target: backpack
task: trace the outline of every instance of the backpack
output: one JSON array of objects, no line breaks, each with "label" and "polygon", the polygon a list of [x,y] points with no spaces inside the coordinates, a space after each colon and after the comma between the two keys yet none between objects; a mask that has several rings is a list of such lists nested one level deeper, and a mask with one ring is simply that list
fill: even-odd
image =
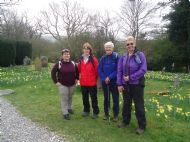
[{"label": "backpack", "polygon": [[[135,60],[137,64],[141,64],[142,63],[141,60],[140,55],[140,51],[136,51],[134,55],[135,55]],[[139,80],[139,84],[141,87],[145,87],[145,79],[144,74]]]},{"label": "backpack", "polygon": [[135,55],[135,60],[137,64],[141,64],[142,63],[140,57],[140,51],[136,51],[134,55]]},{"label": "backpack", "polygon": [[[90,61],[95,69],[94,58],[93,60],[93,55],[90,55],[89,58],[89,63]],[[81,62],[83,60],[83,56],[82,55],[79,62]]]},{"label": "backpack", "polygon": [[[62,62],[60,60],[58,63],[58,70],[60,70],[62,65]],[[76,67],[75,63],[73,62],[75,61],[71,61],[74,66],[75,67]]]},{"label": "backpack", "polygon": [[[112,59],[115,61],[117,61],[118,57],[119,57],[118,54],[119,53],[113,52],[114,57],[113,55],[114,58]],[[103,61],[103,63],[106,56],[105,54],[102,58]]]},{"label": "backpack", "polygon": [[[118,58],[119,58],[118,53],[114,52],[113,53],[114,57],[113,55],[114,58],[111,58],[115,61],[113,62],[117,62]],[[105,54],[102,58],[102,63],[101,61],[102,65],[102,71],[104,72],[103,68],[103,64],[106,57],[106,56]]]},{"label": "backpack", "polygon": [[[141,64],[142,63],[140,55],[140,50],[139,52],[136,48],[135,51],[135,53],[134,54],[136,63],[139,64]],[[144,74],[139,80],[139,84],[141,87],[145,87],[145,79]]]},{"label": "backpack", "polygon": [[[60,74],[60,70],[62,65],[62,62],[60,60],[58,63],[57,76],[59,81]],[[76,69],[77,71],[77,69],[76,65],[74,61],[71,61],[71,62],[74,66],[75,72],[76,78],[77,76]]]}]

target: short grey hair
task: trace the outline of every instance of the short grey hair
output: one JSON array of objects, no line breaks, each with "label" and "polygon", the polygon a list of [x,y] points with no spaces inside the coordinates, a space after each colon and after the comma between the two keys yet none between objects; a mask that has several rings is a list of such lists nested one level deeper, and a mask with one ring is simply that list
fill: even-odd
[{"label": "short grey hair", "polygon": [[104,45],[104,47],[111,46],[113,48],[114,48],[114,44],[110,41],[108,43],[107,41]]}]

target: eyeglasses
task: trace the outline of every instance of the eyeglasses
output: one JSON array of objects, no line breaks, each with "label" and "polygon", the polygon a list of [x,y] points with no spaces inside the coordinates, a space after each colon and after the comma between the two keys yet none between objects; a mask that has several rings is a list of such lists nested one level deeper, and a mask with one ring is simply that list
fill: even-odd
[{"label": "eyeglasses", "polygon": [[62,51],[62,55],[65,53],[70,53],[70,50],[68,49],[63,49]]},{"label": "eyeglasses", "polygon": [[131,45],[135,45],[132,43],[128,43],[127,46]]},{"label": "eyeglasses", "polygon": [[68,49],[63,49],[62,52],[70,52],[70,50]]}]

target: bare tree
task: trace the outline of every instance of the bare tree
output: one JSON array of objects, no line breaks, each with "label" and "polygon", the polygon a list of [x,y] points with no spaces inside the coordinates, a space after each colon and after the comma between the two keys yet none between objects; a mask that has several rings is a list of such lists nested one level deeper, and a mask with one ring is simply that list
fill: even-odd
[{"label": "bare tree", "polygon": [[15,39],[19,39],[21,40],[26,39],[39,38],[41,35],[41,33],[39,33],[38,27],[32,25],[28,19],[27,15],[25,12],[20,18],[15,11],[11,11],[7,9],[1,9],[1,14],[2,18],[0,23],[1,25],[1,33],[0,33],[2,37],[10,38]]},{"label": "bare tree", "polygon": [[109,12],[107,11],[106,11],[102,14],[98,14],[98,20],[96,24],[96,27],[102,29],[100,30],[104,30],[105,37],[106,41],[109,40],[115,40],[119,32],[119,28],[117,20],[118,19],[112,16],[113,17],[111,17]]},{"label": "bare tree", "polygon": [[129,34],[132,35],[138,40],[139,34],[141,32],[145,29],[148,28],[153,25],[153,23],[151,19],[153,18],[153,13],[159,8],[157,4],[155,5],[154,6],[142,0],[124,0],[121,9],[121,14],[119,14],[119,16],[121,19],[121,25],[120,25],[123,30],[123,33],[127,35]]},{"label": "bare tree", "polygon": [[81,33],[88,30],[90,27],[90,18],[89,14],[85,11],[85,9],[81,7],[79,3],[75,2],[72,2],[68,0],[65,0],[60,4],[54,2],[50,4],[49,5],[49,10],[47,11],[42,11],[41,13],[41,17],[39,21],[39,25],[40,25],[43,32],[43,33],[52,35],[56,40],[61,40],[67,37],[67,39],[70,39],[71,37]]},{"label": "bare tree", "polygon": [[[0,23],[2,23],[2,12],[4,12],[4,8],[5,8],[18,4],[19,0],[0,0]],[[0,28],[3,28],[1,26],[3,25],[0,25]]]},{"label": "bare tree", "polygon": [[8,6],[12,6],[13,5],[18,4],[19,0],[0,0],[0,7]]}]

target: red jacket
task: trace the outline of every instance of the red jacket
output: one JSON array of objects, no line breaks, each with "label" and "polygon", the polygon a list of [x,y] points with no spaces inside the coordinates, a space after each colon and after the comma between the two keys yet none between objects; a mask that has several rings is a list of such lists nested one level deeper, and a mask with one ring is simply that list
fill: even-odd
[{"label": "red jacket", "polygon": [[83,60],[80,60],[82,61],[78,64],[78,68],[80,75],[80,85],[83,86],[95,86],[97,85],[98,71],[98,62],[97,58],[93,56],[94,64],[94,66],[91,61],[87,60],[89,61],[85,64]]}]

